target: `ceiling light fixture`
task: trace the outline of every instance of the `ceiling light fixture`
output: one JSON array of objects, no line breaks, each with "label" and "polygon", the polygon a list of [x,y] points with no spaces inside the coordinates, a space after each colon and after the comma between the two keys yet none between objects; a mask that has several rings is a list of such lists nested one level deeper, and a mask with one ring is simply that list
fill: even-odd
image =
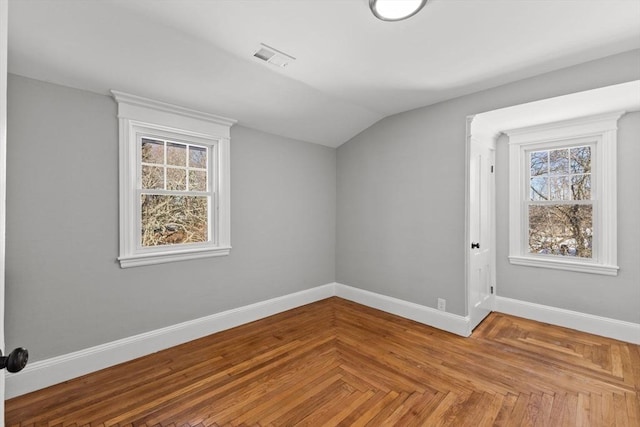
[{"label": "ceiling light fixture", "polygon": [[369,0],[369,6],[373,14],[379,19],[385,21],[398,21],[409,18],[419,12],[424,7],[428,0]]}]

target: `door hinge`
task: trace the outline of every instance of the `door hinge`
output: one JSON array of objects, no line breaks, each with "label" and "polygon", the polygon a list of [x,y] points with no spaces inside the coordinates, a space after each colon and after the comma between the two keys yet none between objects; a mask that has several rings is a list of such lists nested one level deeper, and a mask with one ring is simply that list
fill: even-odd
[{"label": "door hinge", "polygon": [[494,171],[494,167],[495,166],[491,165],[491,173],[495,172]]},{"label": "door hinge", "polygon": [[494,292],[494,288],[492,285],[490,288],[490,293],[493,294]]}]

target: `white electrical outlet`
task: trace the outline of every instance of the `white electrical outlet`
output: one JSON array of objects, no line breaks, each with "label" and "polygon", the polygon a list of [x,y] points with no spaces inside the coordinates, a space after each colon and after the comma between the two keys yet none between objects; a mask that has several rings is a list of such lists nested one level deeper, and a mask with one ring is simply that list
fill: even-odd
[{"label": "white electrical outlet", "polygon": [[437,309],[441,311],[446,311],[446,300],[441,298],[438,298],[437,301]]}]

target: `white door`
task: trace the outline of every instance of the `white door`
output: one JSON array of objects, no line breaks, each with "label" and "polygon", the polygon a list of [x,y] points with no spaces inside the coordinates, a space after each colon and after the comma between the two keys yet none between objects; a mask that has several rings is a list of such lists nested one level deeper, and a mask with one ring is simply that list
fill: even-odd
[{"label": "white door", "polygon": [[493,302],[494,270],[494,187],[494,164],[495,154],[493,138],[480,135],[476,137],[474,134],[473,123],[470,123],[467,139],[469,157],[468,190],[468,225],[467,287],[468,311],[470,322],[469,333],[492,311]]},{"label": "white door", "polygon": [[[8,0],[0,0],[0,347],[5,355],[4,342],[4,294],[5,260],[5,226],[6,212],[5,208],[6,194],[6,134],[7,112],[7,54]],[[0,370],[0,427],[4,426],[4,413],[5,383],[4,372]]]}]

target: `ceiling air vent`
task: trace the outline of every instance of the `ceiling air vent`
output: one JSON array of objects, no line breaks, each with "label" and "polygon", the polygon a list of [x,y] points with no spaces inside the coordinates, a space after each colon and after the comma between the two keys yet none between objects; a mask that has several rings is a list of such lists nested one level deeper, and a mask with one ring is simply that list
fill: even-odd
[{"label": "ceiling air vent", "polygon": [[296,58],[276,49],[261,43],[256,51],[253,56],[266,62],[280,67],[285,67],[291,62],[295,60]]}]

